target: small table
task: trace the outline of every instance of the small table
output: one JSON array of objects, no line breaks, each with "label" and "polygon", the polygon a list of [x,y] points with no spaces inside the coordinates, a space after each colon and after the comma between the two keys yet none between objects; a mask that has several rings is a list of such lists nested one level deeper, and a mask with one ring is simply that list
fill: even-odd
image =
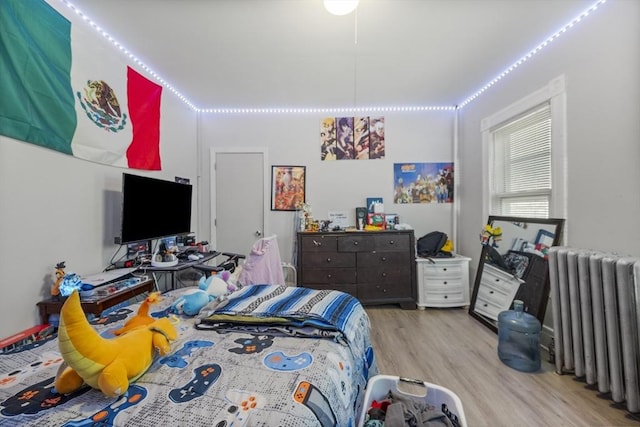
[{"label": "small table", "polygon": [[[155,281],[150,279],[134,286],[120,291],[96,300],[81,302],[81,307],[86,314],[90,313],[99,316],[107,309],[130,299],[143,293],[153,291],[155,287]],[[59,300],[47,299],[37,303],[42,324],[48,324],[49,315],[60,313],[64,300]]]},{"label": "small table", "polygon": [[[221,252],[215,251],[211,251],[206,253],[198,253],[204,257],[197,260],[188,260],[180,259],[178,263],[174,266],[168,267],[156,267],[149,265],[144,265],[139,268],[140,271],[144,273],[151,273],[157,283],[156,273],[166,273],[170,274],[171,282],[171,290],[176,289],[176,273],[198,265],[203,264],[213,259],[222,254]],[[163,292],[167,290],[166,288]]]}]

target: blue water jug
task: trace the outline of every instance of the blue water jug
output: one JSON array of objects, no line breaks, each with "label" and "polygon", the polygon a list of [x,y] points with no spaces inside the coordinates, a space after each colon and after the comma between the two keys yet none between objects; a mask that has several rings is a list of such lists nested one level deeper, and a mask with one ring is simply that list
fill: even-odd
[{"label": "blue water jug", "polygon": [[519,300],[515,300],[513,306],[513,310],[509,310],[499,313],[498,320],[498,355],[501,361],[514,369],[525,372],[534,372],[540,369],[541,365],[541,361],[539,343],[540,339],[541,325],[537,318],[523,311],[524,303]]}]

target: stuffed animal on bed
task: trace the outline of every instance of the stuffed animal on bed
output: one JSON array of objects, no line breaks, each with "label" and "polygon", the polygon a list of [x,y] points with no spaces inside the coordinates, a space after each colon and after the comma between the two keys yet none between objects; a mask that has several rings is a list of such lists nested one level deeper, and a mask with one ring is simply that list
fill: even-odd
[{"label": "stuffed animal on bed", "polygon": [[107,397],[117,397],[127,392],[129,385],[143,375],[152,364],[156,349],[161,356],[170,353],[170,342],[177,338],[177,330],[168,318],[161,318],[149,324],[140,326],[112,339],[103,338],[89,324],[81,307],[78,291],[74,291],[64,304],[60,313],[60,323],[58,331],[59,348],[64,361],[59,370],[54,383],[55,390],[62,394],[68,394],[78,389],[85,383],[94,388],[101,390]]},{"label": "stuffed animal on bed", "polygon": [[170,311],[177,314],[184,314],[190,316],[194,316],[198,315],[202,308],[217,298],[225,295],[236,290],[235,286],[229,282],[230,273],[226,270],[217,274],[213,274],[207,277],[204,276],[200,278],[198,288],[180,296],[171,306]]},{"label": "stuffed animal on bed", "polygon": [[149,315],[149,310],[151,305],[161,301],[162,299],[159,292],[151,292],[141,304],[138,310],[137,315],[128,320],[123,327],[113,332],[116,337],[140,326],[145,326],[152,323],[157,319],[155,319]]}]

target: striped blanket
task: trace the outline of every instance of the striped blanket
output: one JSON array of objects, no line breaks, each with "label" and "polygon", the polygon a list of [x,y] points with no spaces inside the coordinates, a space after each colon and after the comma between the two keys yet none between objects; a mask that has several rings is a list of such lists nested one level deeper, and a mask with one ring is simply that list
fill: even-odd
[{"label": "striped blanket", "polygon": [[215,302],[203,309],[196,323],[205,324],[214,324],[231,323],[247,325],[254,324],[286,325],[300,327],[312,327],[327,331],[337,331],[344,335],[347,342],[353,343],[361,334],[360,328],[364,326],[360,320],[365,317],[364,310],[358,300],[350,295],[339,291],[331,290],[317,290],[299,287],[293,287],[270,285],[252,285],[240,289],[232,294],[225,300]]}]

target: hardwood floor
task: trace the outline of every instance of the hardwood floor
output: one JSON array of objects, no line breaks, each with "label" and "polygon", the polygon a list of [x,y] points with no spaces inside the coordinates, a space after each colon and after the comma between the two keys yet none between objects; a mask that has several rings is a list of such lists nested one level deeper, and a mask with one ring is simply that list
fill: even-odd
[{"label": "hardwood floor", "polygon": [[640,426],[640,422],[623,409],[615,408],[608,396],[601,397],[596,390],[588,389],[585,384],[569,375],[559,375],[555,373],[555,366],[548,362],[547,354],[543,354],[543,367],[538,373],[524,373],[513,369],[502,363],[497,356],[497,335],[470,316],[466,309],[447,309],[403,310],[396,306],[365,307],[372,325],[371,335],[380,374],[415,378],[445,387],[456,393],[462,402],[465,415],[469,427],[502,426]]}]

